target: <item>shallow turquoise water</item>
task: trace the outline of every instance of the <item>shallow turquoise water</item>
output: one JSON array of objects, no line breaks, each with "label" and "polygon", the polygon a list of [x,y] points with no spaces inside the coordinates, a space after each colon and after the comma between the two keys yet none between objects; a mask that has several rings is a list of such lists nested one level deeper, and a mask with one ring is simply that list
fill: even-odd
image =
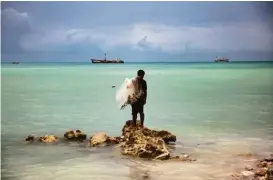
[{"label": "shallow turquoise water", "polygon": [[[80,179],[92,178],[99,179],[137,179],[137,175],[142,173],[130,173],[142,165],[127,165],[132,160],[125,160],[111,150],[93,150],[76,144],[52,146],[25,145],[21,140],[29,134],[40,135],[51,133],[61,136],[69,129],[80,129],[90,135],[96,131],[104,131],[111,135],[119,135],[125,120],[131,119],[130,108],[120,111],[115,100],[115,92],[126,77],[134,77],[138,69],[144,69],[146,73],[145,77],[148,87],[148,98],[145,110],[146,117],[145,126],[156,129],[165,129],[175,133],[178,137],[177,149],[194,155],[200,159],[199,163],[173,173],[160,175],[160,170],[154,170],[150,178],[161,179],[174,179],[178,175],[191,179],[201,179],[205,177],[203,172],[191,174],[198,165],[204,169],[204,161],[209,160],[205,164],[213,166],[213,157],[218,158],[216,154],[222,155],[242,151],[256,151],[262,153],[272,152],[273,128],[273,63],[149,63],[104,65],[52,63],[54,64],[22,64],[16,65],[2,64],[1,80],[2,84],[2,159],[3,175],[11,178],[16,176],[20,179],[53,179],[75,178]],[[197,144],[215,144],[196,149]],[[163,164],[152,165],[148,163],[149,168],[163,166]],[[207,175],[207,179],[220,177]],[[105,175],[104,168],[110,168]],[[71,168],[68,174],[66,168]],[[116,84],[116,88],[111,87]]]}]

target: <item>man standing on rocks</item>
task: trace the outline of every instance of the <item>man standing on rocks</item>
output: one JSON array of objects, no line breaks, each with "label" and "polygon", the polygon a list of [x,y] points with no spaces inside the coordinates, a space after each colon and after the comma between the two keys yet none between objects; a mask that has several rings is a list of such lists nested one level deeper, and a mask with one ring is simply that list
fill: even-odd
[{"label": "man standing on rocks", "polygon": [[147,94],[147,84],[145,80],[144,79],[145,72],[142,70],[138,70],[136,79],[138,84],[138,85],[143,92],[139,98],[138,97],[137,101],[131,104],[132,108],[132,114],[133,126],[136,126],[137,114],[139,113],[140,115],[141,125],[142,129],[144,125],[144,119],[145,117],[143,109],[144,109],[144,105],[146,104]]}]

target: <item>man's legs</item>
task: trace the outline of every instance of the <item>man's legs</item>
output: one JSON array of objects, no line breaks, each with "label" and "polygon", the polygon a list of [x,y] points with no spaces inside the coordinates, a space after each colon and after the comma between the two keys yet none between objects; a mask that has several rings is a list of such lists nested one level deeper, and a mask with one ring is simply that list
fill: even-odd
[{"label": "man's legs", "polygon": [[144,120],[145,116],[143,111],[144,105],[144,104],[140,102],[135,102],[137,103],[133,103],[132,106],[132,116],[133,126],[136,126],[137,115],[138,113],[140,114],[141,126],[142,128],[144,125]]},{"label": "man's legs", "polygon": [[136,126],[137,115],[138,113],[137,103],[134,103],[130,106],[132,106],[132,116],[133,126]]},{"label": "man's legs", "polygon": [[133,126],[136,127],[137,114],[133,114]]},{"label": "man's legs", "polygon": [[139,105],[139,109],[141,124],[142,129],[144,126],[144,120],[145,116],[143,111],[144,107],[144,104],[140,103]]}]

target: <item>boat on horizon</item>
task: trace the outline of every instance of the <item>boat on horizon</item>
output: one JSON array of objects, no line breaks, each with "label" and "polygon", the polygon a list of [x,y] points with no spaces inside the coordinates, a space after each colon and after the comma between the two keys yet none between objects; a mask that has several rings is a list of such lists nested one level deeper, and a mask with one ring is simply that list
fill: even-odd
[{"label": "boat on horizon", "polygon": [[105,52],[105,56],[104,60],[96,59],[91,59],[91,62],[94,63],[123,63],[125,62],[120,59],[121,58],[116,58],[116,60],[107,60],[106,58],[106,54]]},{"label": "boat on horizon", "polygon": [[215,62],[229,62],[229,59],[228,58],[224,58],[216,57]]}]

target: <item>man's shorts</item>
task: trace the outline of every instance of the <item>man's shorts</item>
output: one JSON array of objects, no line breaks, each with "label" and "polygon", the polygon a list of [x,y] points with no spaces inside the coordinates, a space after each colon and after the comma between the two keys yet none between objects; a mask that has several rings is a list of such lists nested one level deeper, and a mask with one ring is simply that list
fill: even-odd
[{"label": "man's shorts", "polygon": [[144,103],[140,101],[139,101],[137,102],[136,102],[132,104],[131,103],[132,109],[132,115],[137,115],[139,113],[143,113]]}]

